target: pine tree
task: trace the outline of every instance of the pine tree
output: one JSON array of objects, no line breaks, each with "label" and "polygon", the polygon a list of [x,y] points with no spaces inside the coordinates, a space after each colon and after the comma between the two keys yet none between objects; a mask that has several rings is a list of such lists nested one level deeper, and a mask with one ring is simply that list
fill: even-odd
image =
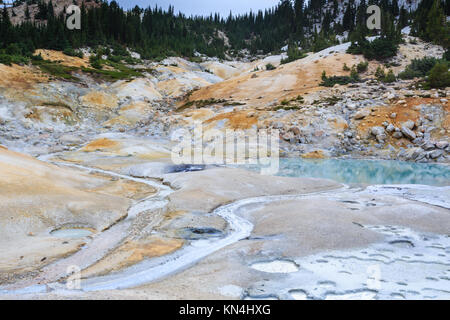
[{"label": "pine tree", "polygon": [[398,16],[400,12],[398,2],[398,0],[393,0],[392,5],[392,10],[391,12],[395,18],[396,17]]},{"label": "pine tree", "polygon": [[28,21],[31,19],[29,8],[28,4],[26,5],[25,14],[25,20]]},{"label": "pine tree", "polygon": [[400,10],[399,16],[399,20],[398,22],[401,28],[406,27],[408,24],[408,19],[409,21],[408,15],[408,11],[402,6]]},{"label": "pine tree", "polygon": [[443,45],[447,48],[449,45],[449,35],[450,31],[446,23],[446,18],[442,7],[441,6],[440,0],[435,0],[428,14],[428,22],[426,28],[426,37],[434,43]]},{"label": "pine tree", "polygon": [[343,26],[344,30],[353,31],[354,29],[354,12],[350,2],[349,2],[347,6],[346,10],[343,17]]}]

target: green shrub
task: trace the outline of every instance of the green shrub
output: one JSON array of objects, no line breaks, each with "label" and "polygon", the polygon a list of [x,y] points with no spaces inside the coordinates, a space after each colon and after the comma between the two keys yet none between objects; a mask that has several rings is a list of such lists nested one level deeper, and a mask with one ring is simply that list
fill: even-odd
[{"label": "green shrub", "polygon": [[282,59],[280,64],[284,64],[288,63],[301,59],[305,58],[307,55],[296,47],[296,46],[289,45],[287,53],[288,53],[288,57],[286,59]]},{"label": "green shrub", "polygon": [[43,59],[42,55],[39,53],[38,55],[34,55],[32,56],[32,60],[38,61],[42,61]]},{"label": "green shrub", "polygon": [[0,64],[10,65],[12,64],[12,60],[10,55],[4,54],[0,54]]},{"label": "green shrub", "polygon": [[266,65],[266,70],[270,71],[271,70],[275,70],[276,68],[273,64],[269,63],[267,64]]},{"label": "green shrub", "polygon": [[443,56],[443,59],[449,61],[450,61],[450,49],[447,49]]},{"label": "green shrub", "polygon": [[397,41],[392,40],[388,38],[377,38],[371,42],[367,40],[361,43],[357,43],[353,42],[347,51],[348,53],[355,54],[363,54],[366,59],[372,60],[374,59],[379,60],[383,60],[392,57],[396,55],[398,51],[398,45]]},{"label": "green shrub", "polygon": [[62,65],[57,62],[50,61],[41,59],[40,61],[38,57],[38,59],[34,59],[30,62],[34,65],[40,68],[42,72],[44,72],[57,78],[68,80],[78,80],[76,77],[72,76],[72,72],[78,69],[74,67],[70,67]]},{"label": "green shrub", "polygon": [[379,65],[376,71],[375,76],[378,80],[382,81],[383,79],[384,81],[384,79],[386,75],[384,69],[380,66]]},{"label": "green shrub", "polygon": [[322,81],[319,86],[332,87],[337,84],[342,85],[344,85],[357,82],[359,81],[359,77],[357,75],[356,77],[352,76],[335,76],[327,77],[325,71],[323,71],[322,76]]},{"label": "green shrub", "polygon": [[89,59],[91,66],[95,69],[102,69],[102,65],[100,56],[98,55],[91,55]]},{"label": "green shrub", "polygon": [[424,77],[436,64],[439,60],[433,57],[425,57],[421,59],[416,59],[412,60],[411,64],[406,67],[404,71],[399,74],[400,79],[412,79],[418,77]]},{"label": "green shrub", "polygon": [[13,44],[9,44],[6,48],[6,54],[11,55],[22,55],[22,51],[18,44],[16,43],[11,43]]},{"label": "green shrub", "polygon": [[436,64],[431,70],[428,77],[427,82],[431,88],[442,88],[449,87],[450,85],[450,74],[448,62],[442,61]]},{"label": "green shrub", "polygon": [[131,55],[130,54],[126,49],[125,47],[118,45],[117,45],[113,47],[113,54],[117,56],[127,57]]},{"label": "green shrub", "polygon": [[393,71],[391,70],[389,70],[389,71],[386,75],[382,81],[386,83],[391,83],[396,81],[396,77]]},{"label": "green shrub", "polygon": [[82,58],[84,57],[83,53],[79,50],[75,50],[71,48],[67,48],[63,50],[63,52],[64,54],[69,56]]},{"label": "green shrub", "polygon": [[362,73],[368,70],[368,66],[369,64],[366,60],[365,62],[361,62],[356,66],[357,70],[358,73]]},{"label": "green shrub", "polygon": [[343,70],[344,71],[350,71],[351,69],[345,64],[347,63],[344,63]]},{"label": "green shrub", "polygon": [[113,55],[109,55],[111,56],[108,56],[108,60],[112,61],[113,62],[118,63],[122,61],[122,57]]},{"label": "green shrub", "polygon": [[9,65],[13,64],[25,64],[29,62],[29,59],[30,58],[19,55],[12,55],[1,53],[0,56],[0,63],[3,64],[11,66]]},{"label": "green shrub", "polygon": [[354,82],[359,81],[359,74],[356,66],[353,66],[350,73],[350,77],[356,81]]},{"label": "green shrub", "polygon": [[135,64],[142,62],[138,59],[134,58],[130,56],[129,57],[125,57],[124,59],[125,63],[126,63],[130,65],[137,65]]}]

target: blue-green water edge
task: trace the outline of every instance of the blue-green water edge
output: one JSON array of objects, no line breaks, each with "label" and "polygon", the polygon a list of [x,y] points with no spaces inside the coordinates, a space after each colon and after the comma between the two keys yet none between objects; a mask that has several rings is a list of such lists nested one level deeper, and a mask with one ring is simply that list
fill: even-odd
[{"label": "blue-green water edge", "polygon": [[[279,166],[278,176],[297,177],[324,178],[347,184],[417,184],[437,186],[450,186],[450,166],[439,164],[414,163],[398,161],[378,160],[340,159],[324,159],[316,160],[297,158],[281,158]],[[258,170],[257,166],[251,166],[250,170]]]}]

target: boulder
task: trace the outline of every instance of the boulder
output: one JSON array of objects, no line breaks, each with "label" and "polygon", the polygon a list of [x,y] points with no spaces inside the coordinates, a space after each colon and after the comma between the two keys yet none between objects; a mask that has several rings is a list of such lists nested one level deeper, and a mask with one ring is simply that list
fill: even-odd
[{"label": "boulder", "polygon": [[409,120],[407,121],[403,123],[402,122],[402,127],[404,127],[408,129],[413,130],[415,126],[415,122],[411,120]]},{"label": "boulder", "polygon": [[78,144],[82,144],[83,142],[83,141],[80,137],[70,134],[63,134],[59,139],[60,142],[64,144],[74,145]]},{"label": "boulder", "polygon": [[383,143],[386,139],[387,138],[386,134],[379,134],[381,135],[377,135],[376,138],[379,143]]},{"label": "boulder", "polygon": [[345,136],[348,138],[353,138],[353,133],[351,131],[347,131],[346,133],[345,131]]},{"label": "boulder", "polygon": [[288,141],[290,142],[292,138],[293,139],[294,138],[294,134],[292,132],[288,132],[286,133],[282,136],[283,140]]},{"label": "boulder", "polygon": [[387,132],[390,133],[394,132],[395,130],[395,126],[391,124],[389,124],[386,129]]},{"label": "boulder", "polygon": [[436,159],[443,155],[444,153],[444,151],[440,149],[436,149],[436,150],[429,152],[428,154],[431,159]]},{"label": "boulder", "polygon": [[377,126],[376,127],[372,127],[371,130],[371,134],[375,136],[376,136],[380,135],[385,134],[385,129],[383,127]]},{"label": "boulder", "polygon": [[355,113],[354,118],[356,120],[361,120],[370,115],[370,110],[366,109],[362,110],[361,110]]},{"label": "boulder", "polygon": [[278,122],[274,122],[272,125],[273,128],[276,129],[282,129],[284,125],[282,124],[284,123]]},{"label": "boulder", "polygon": [[429,141],[425,141],[421,147],[425,150],[427,151],[435,149],[435,144]]},{"label": "boulder", "polygon": [[289,130],[289,132],[292,132],[295,136],[299,136],[301,133],[301,132],[300,128],[296,127],[291,127]]},{"label": "boulder", "polygon": [[414,147],[416,148],[411,148],[407,149],[404,153],[404,156],[406,160],[416,160],[424,151],[423,149],[419,147]]},{"label": "boulder", "polygon": [[439,149],[444,149],[448,147],[449,146],[449,142],[447,141],[440,141],[436,143],[436,147]]},{"label": "boulder", "polygon": [[397,139],[399,139],[403,138],[403,134],[401,132],[397,131],[393,133],[393,137]]},{"label": "boulder", "polygon": [[405,126],[402,126],[401,131],[402,134],[407,138],[411,140],[412,140],[416,139],[416,135],[412,130]]}]

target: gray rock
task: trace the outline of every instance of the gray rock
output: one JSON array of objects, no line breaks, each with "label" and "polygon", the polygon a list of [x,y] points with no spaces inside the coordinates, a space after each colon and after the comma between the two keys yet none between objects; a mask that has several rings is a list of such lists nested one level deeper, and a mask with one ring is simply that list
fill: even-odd
[{"label": "gray rock", "polygon": [[425,141],[422,145],[421,147],[425,150],[427,151],[435,149],[435,144],[429,141]]},{"label": "gray rock", "polygon": [[294,136],[292,132],[287,132],[289,133],[286,133],[282,136],[283,140],[288,141],[289,141],[294,138]]},{"label": "gray rock", "polygon": [[375,136],[381,135],[385,134],[385,129],[383,127],[377,126],[376,127],[372,127],[371,130],[371,134]]},{"label": "gray rock", "polygon": [[366,109],[365,110],[361,110],[355,113],[354,118],[355,120],[359,120],[363,119],[368,116],[370,115],[370,110]]},{"label": "gray rock", "polygon": [[59,139],[60,142],[64,144],[79,144],[83,143],[83,140],[80,138],[76,136],[69,134],[64,134],[66,135],[62,135]]},{"label": "gray rock", "polygon": [[391,113],[390,117],[391,119],[395,119],[397,116],[397,114],[395,113]]},{"label": "gray rock", "polygon": [[414,160],[418,158],[424,151],[422,148],[418,147],[414,148],[407,149],[404,153],[404,156],[406,160]]},{"label": "gray rock", "polygon": [[405,126],[402,126],[401,131],[404,136],[409,139],[412,140],[416,139],[416,135],[412,130]]},{"label": "gray rock", "polygon": [[402,127],[404,127],[411,130],[414,129],[415,125],[414,121],[410,120],[407,121],[403,123],[402,122]]},{"label": "gray rock", "polygon": [[353,110],[357,108],[357,105],[353,103],[348,103],[346,107],[351,110]]},{"label": "gray rock", "polygon": [[380,134],[376,136],[376,138],[379,143],[383,143],[387,137],[386,134]]},{"label": "gray rock", "polygon": [[289,132],[291,132],[296,136],[300,135],[301,134],[301,130],[297,127],[291,127],[289,130]]},{"label": "gray rock", "polygon": [[439,149],[444,149],[448,147],[449,146],[449,142],[447,141],[440,141],[436,143],[436,147]]},{"label": "gray rock", "polygon": [[395,133],[394,131],[393,137],[397,139],[401,139],[403,136],[403,134],[401,132],[397,131]]},{"label": "gray rock", "polygon": [[428,154],[431,159],[436,159],[443,155],[445,151],[438,149],[435,150],[428,153]]},{"label": "gray rock", "polygon": [[426,159],[427,154],[425,151],[421,153],[415,158],[415,161],[420,161],[424,159]]},{"label": "gray rock", "polygon": [[395,130],[395,126],[391,124],[389,124],[386,129],[387,132],[390,133],[394,132]]},{"label": "gray rock", "polygon": [[283,124],[280,122],[277,122],[273,123],[272,127],[275,129],[281,129],[283,128]]}]

